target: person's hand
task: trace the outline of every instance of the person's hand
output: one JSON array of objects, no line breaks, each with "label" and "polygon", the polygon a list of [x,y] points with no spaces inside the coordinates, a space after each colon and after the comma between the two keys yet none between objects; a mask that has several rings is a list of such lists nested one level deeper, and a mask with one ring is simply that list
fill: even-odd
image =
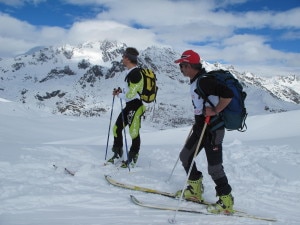
[{"label": "person's hand", "polygon": [[112,95],[113,93],[113,96],[117,95],[122,92],[121,88],[119,86],[118,88],[114,88]]},{"label": "person's hand", "polygon": [[213,116],[218,115],[218,113],[215,108],[210,107],[206,107],[204,113],[205,116]]}]

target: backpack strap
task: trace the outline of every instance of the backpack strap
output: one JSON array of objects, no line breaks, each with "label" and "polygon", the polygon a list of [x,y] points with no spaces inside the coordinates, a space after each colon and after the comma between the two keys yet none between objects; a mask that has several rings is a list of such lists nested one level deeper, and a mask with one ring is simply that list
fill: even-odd
[{"label": "backpack strap", "polygon": [[199,84],[201,79],[205,78],[203,77],[209,77],[205,75],[201,76],[200,76],[197,81],[197,94],[199,94],[203,99],[204,100],[203,107],[204,108],[206,102],[208,102],[209,103],[211,107],[215,108],[215,105],[209,100],[208,95],[207,96],[201,88],[200,89],[200,84]]},{"label": "backpack strap", "polygon": [[137,67],[133,69],[128,73],[127,74],[125,77],[124,81],[128,83],[129,85],[129,78],[128,78],[130,73],[134,71],[135,70],[139,70],[140,72],[141,68],[139,67]]},{"label": "backpack strap", "polygon": [[[209,124],[210,132],[213,132],[221,127],[225,124],[222,118],[222,113],[212,116]],[[201,96],[202,97],[204,101],[203,102],[203,111],[205,110],[205,106],[206,102],[213,108],[215,108],[215,105],[210,101],[208,97],[200,87],[199,83],[202,78],[206,77],[210,77],[214,79],[216,79],[212,76],[208,75],[204,75],[200,77],[199,77],[197,81],[197,94]]]},{"label": "backpack strap", "polygon": [[247,114],[246,110],[245,108],[243,112],[244,114],[245,115],[243,119],[241,128],[237,129],[237,130],[241,132],[245,132],[247,129],[246,120],[248,113]]}]

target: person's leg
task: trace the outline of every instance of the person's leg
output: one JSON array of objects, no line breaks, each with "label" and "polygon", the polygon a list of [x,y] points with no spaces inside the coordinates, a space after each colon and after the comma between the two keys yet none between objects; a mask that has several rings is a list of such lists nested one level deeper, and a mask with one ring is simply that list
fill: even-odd
[{"label": "person's leg", "polygon": [[217,129],[213,134],[209,134],[210,137],[205,144],[205,150],[207,158],[208,166],[208,172],[215,184],[215,188],[217,196],[219,196],[219,200],[214,204],[213,204],[208,207],[208,211],[214,213],[229,213],[233,212],[233,198],[231,194],[232,189],[228,181],[223,165],[223,152],[222,144],[225,132],[225,129]]},{"label": "person's leg", "polygon": [[139,154],[141,142],[140,134],[141,122],[141,118],[145,111],[145,106],[142,104],[139,105],[138,105],[137,109],[134,108],[128,112],[129,117],[126,119],[128,119],[129,127],[129,131],[132,142],[129,153],[128,152],[128,157],[127,161],[123,163],[122,167],[127,167],[128,163],[131,163],[134,167],[137,162]]},{"label": "person's leg", "polygon": [[[203,179],[202,172],[198,170],[195,162],[194,162],[187,182],[188,184],[185,190],[184,189],[183,197],[190,200],[202,202],[204,200],[202,196],[204,189],[202,181]],[[188,149],[187,145],[185,145],[181,152],[179,157],[186,172],[187,175],[191,166],[198,142],[199,137],[194,133],[193,132],[187,141],[189,144],[193,141],[194,143],[192,148]],[[180,190],[176,192],[176,196],[180,196],[182,192],[182,190]],[[200,144],[200,150],[197,152],[199,153],[202,147]]]}]

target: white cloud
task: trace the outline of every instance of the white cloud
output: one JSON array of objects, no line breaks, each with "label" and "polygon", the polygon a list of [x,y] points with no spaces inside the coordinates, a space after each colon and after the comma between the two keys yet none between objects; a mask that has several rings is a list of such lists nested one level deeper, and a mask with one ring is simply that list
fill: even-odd
[{"label": "white cloud", "polygon": [[282,12],[264,11],[258,11],[256,12],[252,11],[244,13],[236,14],[233,18],[237,19],[238,17],[238,20],[236,20],[236,25],[237,27],[246,28],[263,28],[268,27],[274,29],[288,29],[292,28],[296,29],[300,28],[300,25],[298,21],[300,20],[300,7],[291,10]]},{"label": "white cloud", "polygon": [[15,6],[13,7],[18,7],[22,6],[27,3],[27,4],[31,4],[36,5],[42,2],[46,2],[48,0],[0,0],[0,3],[2,3],[6,5]]},{"label": "white cloud", "polygon": [[300,31],[287,31],[283,36],[282,34],[282,39],[291,40],[300,40]]},{"label": "white cloud", "polygon": [[295,28],[299,29],[300,27],[300,22],[299,24],[300,18],[300,7],[297,8],[293,9],[292,9],[288,11],[282,12],[276,14],[273,19],[270,23],[272,25],[273,23],[274,28]]},{"label": "white cloud", "polygon": [[62,28],[56,27],[37,27],[30,24],[26,22],[21,21],[9,16],[9,15],[0,13],[0,19],[1,27],[0,38],[1,42],[0,51],[0,57],[12,56],[26,52],[29,49],[38,45],[52,45],[57,44],[61,40],[65,38],[66,31]]},{"label": "white cloud", "polygon": [[20,6],[24,4],[24,1],[22,0],[8,0],[10,1],[4,0],[0,0],[0,4],[1,3],[12,6]]},{"label": "white cloud", "polygon": [[151,31],[143,29],[135,29],[126,25],[111,21],[95,20],[88,20],[86,21],[76,23],[71,27],[66,36],[65,39],[68,43],[75,44],[84,42],[89,41],[94,41],[106,39],[111,39],[115,40],[115,39],[128,45],[136,46],[138,49],[143,49],[158,42],[155,41],[155,35]]}]

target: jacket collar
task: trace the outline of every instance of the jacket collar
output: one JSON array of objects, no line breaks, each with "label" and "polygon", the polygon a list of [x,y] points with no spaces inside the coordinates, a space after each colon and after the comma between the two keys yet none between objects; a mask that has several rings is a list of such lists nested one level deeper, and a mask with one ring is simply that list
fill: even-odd
[{"label": "jacket collar", "polygon": [[201,76],[202,73],[199,71],[191,80],[190,78],[190,83],[193,83],[197,78]]},{"label": "jacket collar", "polygon": [[190,78],[190,83],[192,83],[196,80],[198,80],[196,79],[203,75],[207,73],[205,69],[201,69],[191,80]]}]

